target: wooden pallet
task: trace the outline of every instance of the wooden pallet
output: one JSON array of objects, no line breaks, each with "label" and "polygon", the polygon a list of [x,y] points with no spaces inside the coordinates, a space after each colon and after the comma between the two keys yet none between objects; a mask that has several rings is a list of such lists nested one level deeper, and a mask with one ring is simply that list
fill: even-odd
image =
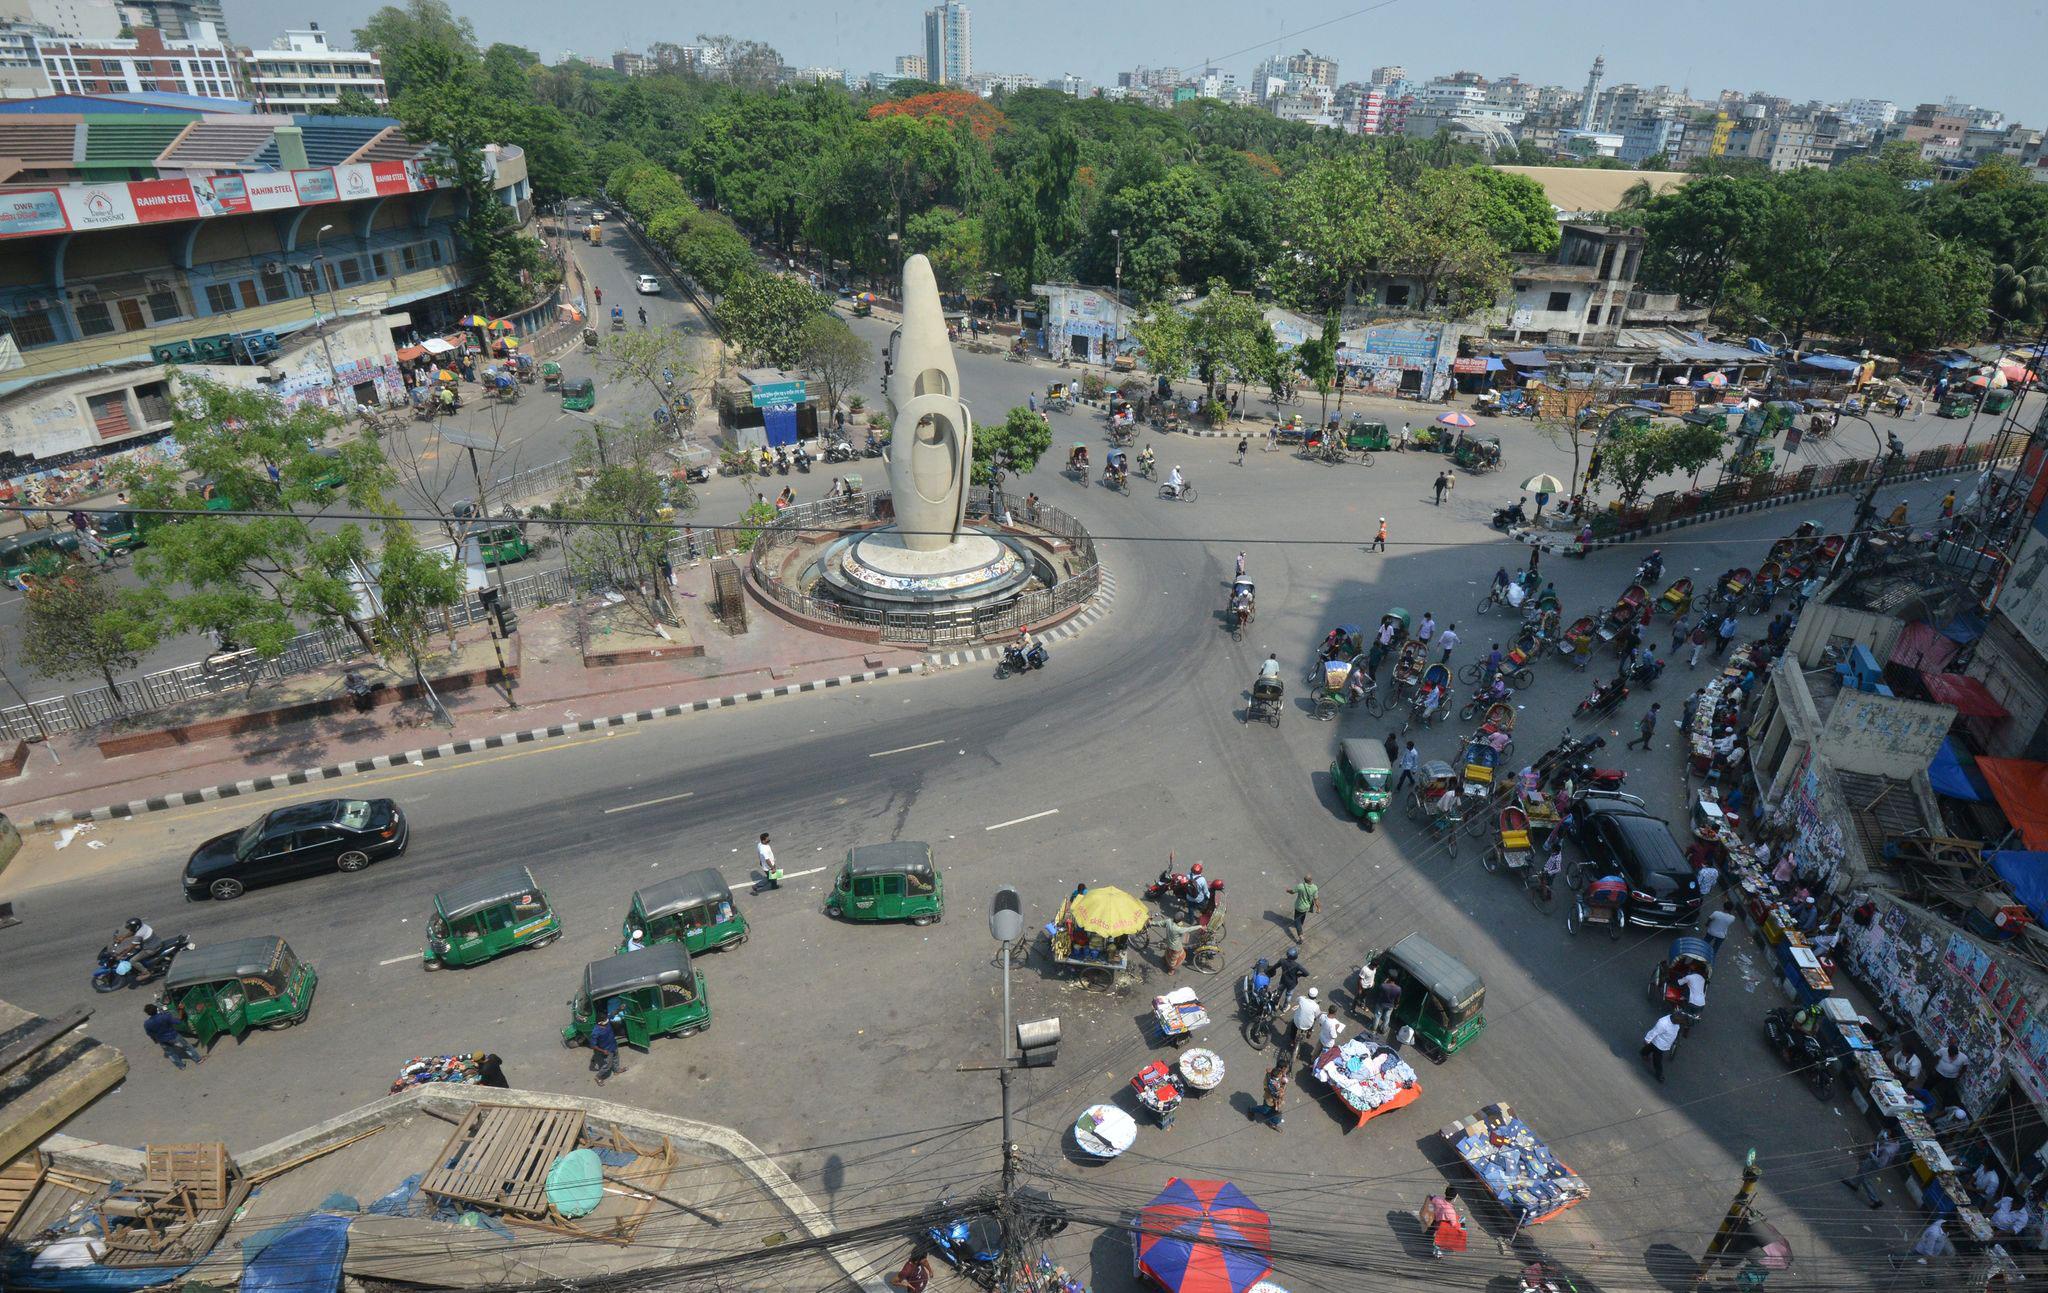
[{"label": "wooden pallet", "polygon": [[511,1218],[547,1219],[553,1214],[546,1192],[547,1175],[558,1160],[581,1145],[584,1117],[582,1110],[476,1105],[467,1112],[419,1187],[424,1194],[460,1204],[501,1211]]},{"label": "wooden pallet", "polygon": [[149,1186],[167,1192],[181,1186],[190,1189],[194,1206],[207,1211],[223,1207],[230,1193],[233,1165],[222,1142],[146,1146],[146,1181]]},{"label": "wooden pallet", "polygon": [[0,1169],[0,1240],[4,1240],[43,1180],[46,1173],[46,1165],[39,1151],[31,1151]]},{"label": "wooden pallet", "polygon": [[196,1263],[209,1253],[233,1219],[252,1189],[245,1178],[237,1177],[231,1184],[223,1207],[196,1213],[189,1221],[177,1219],[163,1225],[160,1237],[136,1233],[132,1227],[117,1230],[107,1238],[107,1250],[101,1261],[103,1266],[129,1268]]}]

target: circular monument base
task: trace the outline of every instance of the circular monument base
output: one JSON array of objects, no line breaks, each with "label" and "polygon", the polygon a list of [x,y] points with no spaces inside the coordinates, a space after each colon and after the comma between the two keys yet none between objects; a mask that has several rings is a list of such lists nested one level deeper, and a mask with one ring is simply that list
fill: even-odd
[{"label": "circular monument base", "polygon": [[834,546],[821,565],[820,576],[840,597],[873,606],[926,610],[938,604],[967,607],[1014,595],[1031,580],[1031,568],[1009,544],[985,534],[963,533],[944,548],[925,552],[907,547],[901,534],[886,528]]}]

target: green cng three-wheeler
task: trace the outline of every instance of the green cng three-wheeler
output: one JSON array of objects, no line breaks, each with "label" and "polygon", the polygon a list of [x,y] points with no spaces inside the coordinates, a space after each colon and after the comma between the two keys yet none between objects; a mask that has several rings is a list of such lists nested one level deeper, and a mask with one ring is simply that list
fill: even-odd
[{"label": "green cng three-wheeler", "polygon": [[635,891],[622,930],[621,952],[627,950],[633,930],[640,931],[642,945],[681,941],[693,955],[746,942],[749,931],[748,923],[734,902],[732,891],[717,869],[706,868]]},{"label": "green cng three-wheeler", "polygon": [[315,968],[302,962],[282,938],[265,935],[187,949],[174,959],[161,993],[162,1004],[174,1014],[179,1030],[205,1047],[224,1034],[240,1039],[251,1028],[281,1029],[296,1024],[309,1014],[317,983]]},{"label": "green cng three-wheeler", "polygon": [[532,546],[526,535],[522,524],[514,521],[493,521],[472,525],[464,536],[478,544],[478,560],[487,565],[511,564],[523,560],[532,553]]},{"label": "green cng three-wheeler", "polygon": [[1394,1013],[1395,1023],[1413,1028],[1418,1048],[1437,1063],[1471,1043],[1483,1030],[1484,983],[1478,975],[1418,933],[1411,933],[1376,957],[1366,959],[1376,970],[1380,984],[1391,978],[1399,982],[1404,992]]},{"label": "green cng three-wheeler", "polygon": [[562,929],[546,895],[525,866],[514,866],[487,874],[435,895],[435,911],[428,924],[428,937],[421,957],[426,970],[477,965],[518,948],[544,946],[560,937]]},{"label": "green cng three-wheeler", "polygon": [[712,1015],[702,975],[693,968],[689,952],[681,942],[669,942],[630,951],[587,965],[578,994],[571,1002],[571,1023],[562,1033],[564,1047],[585,1046],[600,1015],[611,1018],[621,1042],[645,1049],[654,1038],[671,1035],[686,1036],[708,1028]]},{"label": "green cng three-wheeler", "polygon": [[1357,818],[1367,831],[1375,830],[1377,822],[1387,809],[1391,796],[1392,773],[1384,754],[1383,746],[1371,740],[1353,738],[1341,740],[1337,759],[1330,765],[1333,790],[1346,812]]},{"label": "green cng three-wheeler", "polygon": [[594,381],[589,378],[566,379],[561,383],[562,407],[564,411],[589,411],[595,406],[596,390]]},{"label": "green cng three-wheeler", "polygon": [[851,848],[825,904],[826,915],[859,922],[906,920],[915,925],[927,925],[943,918],[943,883],[928,843],[902,841]]}]

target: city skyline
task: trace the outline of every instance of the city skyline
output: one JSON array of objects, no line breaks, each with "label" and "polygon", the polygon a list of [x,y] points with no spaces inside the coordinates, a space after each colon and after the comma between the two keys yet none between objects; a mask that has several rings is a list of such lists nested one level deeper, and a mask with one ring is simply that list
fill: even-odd
[{"label": "city skyline", "polygon": [[[1606,83],[1666,84],[1709,100],[1721,90],[1760,91],[1804,100],[1890,99],[1905,108],[1950,97],[2001,110],[2009,121],[2048,123],[2048,88],[2026,67],[2021,46],[1928,40],[1924,16],[1897,0],[1872,0],[1852,24],[1820,32],[1832,44],[1725,39],[1727,32],[1782,30],[1784,6],[1740,0],[1717,10],[1716,36],[1705,40],[1696,14],[1599,0],[1575,7],[1572,22],[1502,23],[1500,5],[1462,0],[1427,7],[1399,0],[1361,16],[1352,0],[1322,5],[1244,5],[1216,0],[1147,1],[1108,10],[1076,0],[1043,0],[1027,10],[972,2],[976,71],[1030,73],[1050,82],[1069,72],[1096,86],[1114,84],[1116,73],[1141,65],[1195,67],[1210,61],[1244,78],[1259,60],[1305,48],[1338,61],[1342,80],[1362,80],[1372,65],[1401,64],[1421,79],[1463,70],[1577,88],[1596,54],[1606,59]],[[768,42],[793,66],[835,66],[857,76],[891,70],[898,55],[924,53],[924,0],[881,8],[804,0],[764,0],[746,9],[744,26],[712,18],[687,19],[655,0],[620,0],[565,23],[560,6],[532,0],[499,0],[488,6],[455,1],[451,8],[474,23],[481,41],[521,44],[553,63],[565,48],[604,61],[617,49],[643,50],[656,39],[688,44],[703,29],[731,26],[733,35]],[[330,32],[348,33],[381,6],[376,0],[321,0],[289,8],[263,0],[227,0],[227,17],[239,41],[265,46],[283,29],[317,21]]]}]

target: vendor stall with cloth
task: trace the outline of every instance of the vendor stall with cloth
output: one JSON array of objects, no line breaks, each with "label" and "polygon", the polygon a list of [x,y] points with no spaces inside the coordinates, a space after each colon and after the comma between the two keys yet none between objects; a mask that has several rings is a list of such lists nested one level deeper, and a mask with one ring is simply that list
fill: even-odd
[{"label": "vendor stall with cloth", "polygon": [[1380,1115],[1413,1103],[1422,1093],[1417,1074],[1392,1048],[1364,1038],[1353,1038],[1325,1051],[1314,1061],[1313,1072],[1357,1117],[1357,1127]]}]

